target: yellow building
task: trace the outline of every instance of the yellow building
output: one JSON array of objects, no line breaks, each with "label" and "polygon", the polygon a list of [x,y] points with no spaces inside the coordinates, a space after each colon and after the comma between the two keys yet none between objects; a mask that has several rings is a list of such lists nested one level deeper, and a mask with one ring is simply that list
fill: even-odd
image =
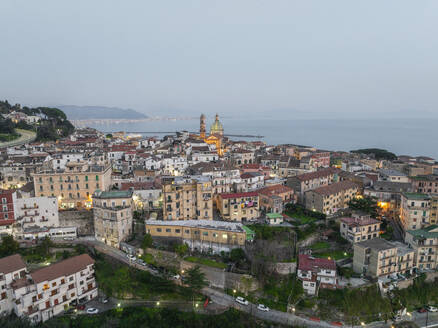
[{"label": "yellow building", "polygon": [[219,194],[217,200],[217,207],[223,219],[229,221],[250,221],[259,218],[260,214],[259,209],[259,196],[257,192],[245,192],[243,193],[229,193]]}]

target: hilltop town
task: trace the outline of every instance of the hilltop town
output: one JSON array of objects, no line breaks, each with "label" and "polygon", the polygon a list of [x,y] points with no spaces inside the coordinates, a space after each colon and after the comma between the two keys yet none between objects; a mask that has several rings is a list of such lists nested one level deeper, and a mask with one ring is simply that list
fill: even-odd
[{"label": "hilltop town", "polygon": [[[237,315],[230,308],[247,313],[248,327],[271,322],[280,325],[323,327],[347,325],[385,327],[404,321],[413,321],[419,325],[437,323],[438,287],[436,283],[438,259],[438,162],[426,156],[397,155],[381,149],[366,149],[344,152],[293,144],[269,145],[262,141],[237,140],[227,136],[218,114],[208,125],[206,115],[200,115],[199,134],[182,131],[161,138],[140,136],[122,132],[106,134],[91,128],[73,128],[61,110],[49,108],[32,109],[2,102],[0,126],[4,129],[0,147],[0,313],[25,318],[34,323],[84,315],[97,317],[102,312],[137,305],[158,308],[172,307],[179,310],[211,315]],[[32,132],[30,139],[21,140],[22,130]]]}]

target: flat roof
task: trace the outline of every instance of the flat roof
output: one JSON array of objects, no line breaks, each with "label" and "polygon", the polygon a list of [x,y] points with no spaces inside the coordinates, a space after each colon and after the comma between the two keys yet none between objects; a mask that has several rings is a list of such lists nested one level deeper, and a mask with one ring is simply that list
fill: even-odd
[{"label": "flat roof", "polygon": [[242,232],[246,231],[241,223],[229,222],[225,221],[207,220],[176,220],[172,221],[156,220],[148,220],[144,225],[150,225],[177,226],[199,228],[214,229],[227,231]]}]

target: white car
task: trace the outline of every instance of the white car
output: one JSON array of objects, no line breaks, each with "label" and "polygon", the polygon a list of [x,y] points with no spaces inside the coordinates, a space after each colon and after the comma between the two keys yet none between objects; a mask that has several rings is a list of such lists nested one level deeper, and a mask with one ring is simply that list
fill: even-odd
[{"label": "white car", "polygon": [[269,307],[268,307],[263,304],[258,304],[257,309],[261,311],[268,312],[270,310]]},{"label": "white car", "polygon": [[240,304],[243,305],[247,306],[249,304],[247,300],[242,297],[241,298],[240,296],[236,298],[235,301]]},{"label": "white car", "polygon": [[72,241],[75,239],[72,237],[64,237],[63,240],[68,241]]},{"label": "white car", "polygon": [[96,314],[100,311],[98,309],[94,308],[89,308],[86,310],[87,314]]},{"label": "white car", "polygon": [[434,306],[428,306],[426,307],[427,311],[432,312],[438,312],[438,308]]},{"label": "white car", "polygon": [[130,261],[135,261],[136,259],[136,257],[134,255],[128,254],[127,257]]}]

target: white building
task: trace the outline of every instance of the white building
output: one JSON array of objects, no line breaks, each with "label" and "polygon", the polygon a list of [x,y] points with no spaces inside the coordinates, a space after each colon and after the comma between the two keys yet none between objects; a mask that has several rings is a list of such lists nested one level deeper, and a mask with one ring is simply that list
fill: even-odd
[{"label": "white building", "polygon": [[24,229],[31,226],[44,227],[58,227],[59,225],[58,200],[54,197],[33,197],[29,198],[17,198],[14,204],[15,219],[17,223],[21,223],[21,228]]},{"label": "white building", "polygon": [[305,254],[300,254],[299,257],[298,270],[297,274],[299,279],[303,281],[303,288],[307,294],[312,295],[316,295],[319,288],[337,289],[337,282],[336,263],[334,260],[330,260],[323,258],[315,258]]}]

